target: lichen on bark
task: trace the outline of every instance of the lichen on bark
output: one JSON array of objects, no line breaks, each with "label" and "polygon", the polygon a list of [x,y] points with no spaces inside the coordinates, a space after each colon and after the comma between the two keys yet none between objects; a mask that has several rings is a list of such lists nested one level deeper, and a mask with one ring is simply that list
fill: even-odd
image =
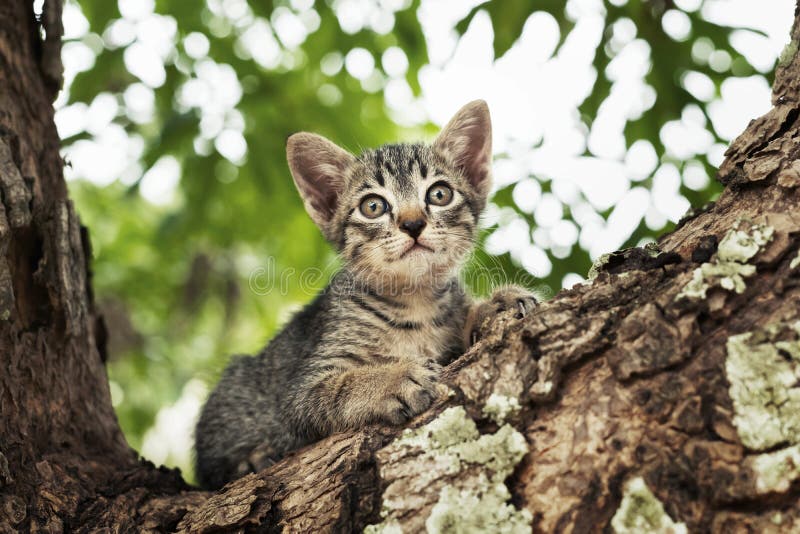
[{"label": "lichen on bark", "polygon": [[374,534],[397,531],[397,518],[425,502],[425,493],[434,501],[424,525],[430,532],[476,532],[481,531],[514,532],[529,531],[532,515],[526,510],[518,510],[507,502],[511,495],[504,482],[528,451],[524,436],[507,423],[494,433],[481,435],[475,423],[461,406],[445,409],[439,416],[420,428],[405,431],[381,453],[393,462],[391,472],[382,472],[382,479],[392,479],[398,468],[404,473],[388,485],[384,493],[381,512],[382,522],[368,527],[365,532]]},{"label": "lichen on bark", "polygon": [[616,534],[637,534],[645,532],[655,534],[687,534],[687,527],[682,523],[676,523],[666,513],[662,504],[649,489],[642,477],[635,477],[626,483],[622,500],[618,509],[611,521],[611,526]]},{"label": "lichen on bark", "polygon": [[756,475],[756,489],[759,494],[776,493],[786,492],[794,481],[800,478],[800,445],[796,445],[779,450],[759,455],[753,459],[752,468]]},{"label": "lichen on bark", "polygon": [[492,420],[499,425],[504,424],[508,417],[515,415],[520,411],[521,406],[517,398],[495,393],[492,393],[487,400],[482,411],[484,415]]},{"label": "lichen on bark", "polygon": [[425,523],[427,532],[431,534],[460,533],[467,534],[492,532],[500,534],[524,534],[530,532],[532,517],[531,513],[525,509],[519,510],[507,502],[511,496],[505,484],[501,482],[494,483],[486,479],[485,475],[480,475],[479,480],[480,489],[459,489],[449,485],[442,488],[439,499]]},{"label": "lichen on bark", "polygon": [[740,439],[745,446],[754,450],[765,450],[784,443],[800,443],[800,388],[797,384],[800,373],[800,321],[790,324],[776,324],[763,329],[732,336],[727,340],[727,355],[725,367],[730,387],[729,391],[735,411],[733,421]]},{"label": "lichen on bark", "polygon": [[748,263],[772,238],[774,230],[771,226],[747,223],[748,229],[741,228],[745,221],[737,221],[736,225],[728,232],[719,244],[716,257],[713,261],[704,263],[699,267],[695,269],[691,280],[675,298],[679,300],[683,298],[705,298],[708,290],[713,286],[718,285],[723,288],[740,294],[744,292],[746,285],[743,278],[752,276],[756,271],[756,267]]},{"label": "lichen on bark", "polygon": [[798,250],[798,252],[795,258],[794,257],[790,263],[790,269],[794,269],[800,266],[800,250]]}]

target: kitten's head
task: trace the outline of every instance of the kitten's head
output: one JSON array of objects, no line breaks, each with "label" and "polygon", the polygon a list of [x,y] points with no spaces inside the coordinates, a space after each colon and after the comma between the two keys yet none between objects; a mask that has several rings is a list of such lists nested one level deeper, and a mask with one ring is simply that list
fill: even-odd
[{"label": "kitten's head", "polygon": [[491,185],[491,125],[488,107],[484,101],[478,100],[465,105],[444,128],[432,145],[414,144],[386,145],[356,157],[319,135],[303,132],[290,136],[287,145],[287,157],[294,180],[308,212],[328,240],[336,246],[352,271],[393,281],[425,281],[430,276],[449,276],[457,270],[473,247],[478,219]]}]

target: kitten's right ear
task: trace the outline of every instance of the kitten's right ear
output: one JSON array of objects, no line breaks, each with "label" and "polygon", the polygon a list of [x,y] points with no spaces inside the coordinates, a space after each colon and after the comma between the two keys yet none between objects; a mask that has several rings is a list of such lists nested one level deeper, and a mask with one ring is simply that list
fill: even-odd
[{"label": "kitten's right ear", "polygon": [[355,161],[355,157],[329,140],[319,135],[300,131],[287,139],[287,159],[295,184],[303,199],[306,210],[328,239],[333,239],[330,224],[336,211],[339,196],[345,185],[345,173],[348,166]]}]

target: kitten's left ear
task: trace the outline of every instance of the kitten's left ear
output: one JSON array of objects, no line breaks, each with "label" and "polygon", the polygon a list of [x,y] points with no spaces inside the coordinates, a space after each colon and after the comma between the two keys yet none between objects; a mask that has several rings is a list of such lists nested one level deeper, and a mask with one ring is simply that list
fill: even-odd
[{"label": "kitten's left ear", "polygon": [[287,141],[287,160],[294,180],[308,213],[328,240],[335,241],[331,224],[336,211],[339,197],[345,186],[345,174],[348,166],[355,161],[355,157],[326,138],[316,134],[301,132],[289,137]]},{"label": "kitten's left ear", "polygon": [[462,170],[472,185],[485,197],[488,193],[491,187],[492,138],[490,113],[485,100],[475,100],[462,107],[445,127],[434,142],[433,147],[440,152]]}]

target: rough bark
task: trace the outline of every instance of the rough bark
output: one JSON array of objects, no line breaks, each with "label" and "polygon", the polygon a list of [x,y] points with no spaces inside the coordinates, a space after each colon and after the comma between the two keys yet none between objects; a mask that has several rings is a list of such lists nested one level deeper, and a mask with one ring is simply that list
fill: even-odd
[{"label": "rough bark", "polygon": [[800,529],[800,273],[800,120],[800,29],[796,20],[791,44],[776,74],[772,110],[752,123],[732,145],[718,175],[727,188],[716,203],[693,214],[659,242],[660,251],[633,249],[605,257],[593,281],[561,293],[524,318],[503,311],[483,325],[479,343],[445,370],[451,392],[404,430],[376,427],[330,437],[257,474],[249,475],[215,493],[193,490],[175,472],[139,460],[123,439],[112,410],[104,366],[104,331],[93,305],[88,265],[89,241],[66,194],[50,102],[60,81],[58,1],[47,1],[43,18],[48,37],[42,42],[30,5],[24,1],[0,3],[0,406],[0,532],[284,531],[344,531],[401,527],[406,531],[467,528],[583,532],[632,528],[702,531],[786,531]]}]

